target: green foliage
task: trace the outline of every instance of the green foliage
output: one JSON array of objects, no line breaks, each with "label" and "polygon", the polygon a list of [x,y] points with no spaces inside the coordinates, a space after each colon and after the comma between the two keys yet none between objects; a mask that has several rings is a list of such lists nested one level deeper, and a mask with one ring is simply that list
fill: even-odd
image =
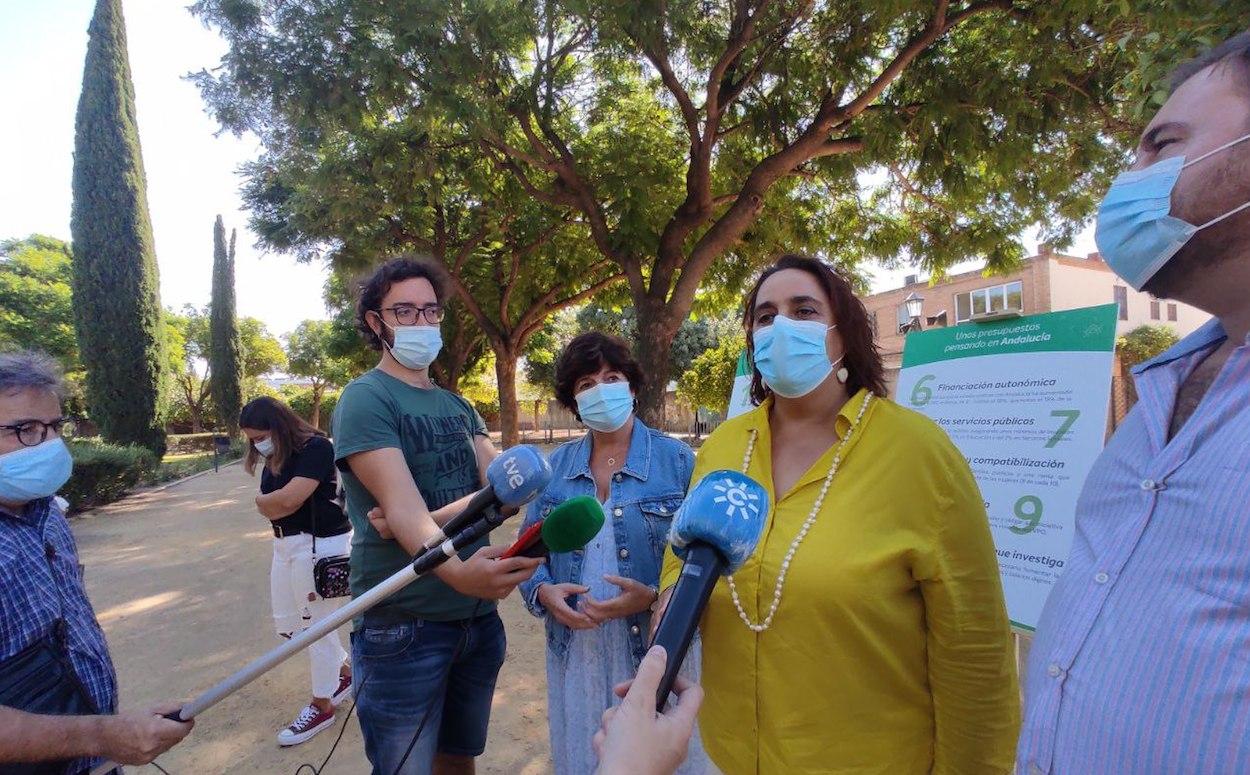
[{"label": "green foliage", "polygon": [[238,429],[238,419],[242,404],[242,381],[245,375],[240,330],[236,317],[235,282],[235,247],[236,233],[232,232],[228,251],[226,246],[224,222],[219,214],[214,225],[214,257],[210,311],[210,345],[208,355],[211,392],[219,426],[234,434]]},{"label": "green foliage", "polygon": [[333,357],[330,346],[334,337],[333,325],[330,321],[318,320],[304,320],[287,337],[286,355],[288,372],[293,375],[307,377],[314,381],[314,385],[343,387],[354,377],[352,363]]},{"label": "green foliage", "polygon": [[61,240],[41,235],[33,235],[23,240],[13,239],[0,242],[0,349],[21,349],[40,350],[58,359],[63,369],[69,373],[78,369],[78,352],[74,329],[72,302],[72,261],[69,245]]},{"label": "green foliage", "polygon": [[[311,387],[292,385],[285,385],[278,392],[278,397],[286,403],[301,417],[313,424],[317,400]],[[329,434],[331,427],[331,420],[340,395],[338,390],[326,389],[320,395],[317,427]]]},{"label": "green foliage", "polygon": [[738,338],[726,337],[715,348],[707,350],[692,360],[689,369],[678,378],[677,395],[693,408],[702,407],[712,409],[722,414],[727,410],[739,358],[744,348],[744,343]]},{"label": "green foliage", "polygon": [[1148,360],[1164,352],[1179,341],[1177,333],[1170,327],[1163,325],[1147,325],[1140,326],[1117,338],[1116,349],[1125,368],[1130,368]]},{"label": "green foliage", "polygon": [[[208,362],[212,349],[212,329],[210,311],[185,305],[181,313],[166,310],[171,355],[172,391],[170,425],[189,428],[193,431],[201,430],[217,416],[211,390],[211,373]],[[243,376],[241,387],[243,403],[265,392],[265,386],[258,378],[286,367],[286,357],[280,342],[269,333],[264,323],[254,318],[244,317],[237,322],[241,341]]]},{"label": "green foliage", "polygon": [[323,419],[323,396],[328,386],[343,387],[355,376],[352,364],[348,361],[334,358],[330,353],[330,346],[334,336],[333,324],[329,321],[319,320],[305,320],[289,335],[287,344],[288,370],[291,374],[309,378],[312,383],[310,394],[311,404],[305,416],[314,426],[328,425],[328,418],[334,407],[326,410]]},{"label": "green foliage", "polygon": [[125,32],[120,0],[98,0],[90,26],[82,89],[76,117],[71,228],[73,239],[73,304],[80,359],[86,370],[86,396],[92,417],[109,441],[124,444],[138,443],[160,454],[164,447],[163,398],[166,361],[157,267],[149,215]]},{"label": "green foliage", "polygon": [[139,445],[122,446],[91,440],[73,440],[68,443],[74,462],[73,473],[61,492],[76,511],[116,501],[147,478],[153,476],[158,467],[158,458],[148,449]]},{"label": "green foliage", "polygon": [[[453,245],[467,245],[479,222],[448,206],[441,218],[415,219],[410,203],[508,202],[510,213],[544,208],[575,223],[569,234],[624,272],[639,319],[639,354],[651,376],[643,411],[659,411],[667,353],[707,278],[725,295],[780,250],[807,250],[852,266],[866,259],[918,263],[936,276],[961,259],[986,259],[993,270],[1007,269],[1021,257],[1016,235],[1039,223],[1047,240],[1064,245],[1084,224],[1148,112],[1162,100],[1165,71],[1200,47],[1245,28],[1247,0],[1013,0],[951,4],[920,0],[852,0],[834,3],[573,1],[534,3],[379,3],[366,0],[293,0],[281,3],[199,0],[192,11],[220,31],[229,46],[221,67],[196,78],[222,125],[260,136],[266,155],[246,172],[255,224],[271,245],[310,256],[329,243],[346,260],[361,242],[425,240],[439,223]],[[526,202],[490,196],[507,188],[522,190]],[[509,173],[503,184],[475,171],[484,167]],[[487,208],[494,228],[509,216]],[[439,188],[448,180],[486,180]]]}]

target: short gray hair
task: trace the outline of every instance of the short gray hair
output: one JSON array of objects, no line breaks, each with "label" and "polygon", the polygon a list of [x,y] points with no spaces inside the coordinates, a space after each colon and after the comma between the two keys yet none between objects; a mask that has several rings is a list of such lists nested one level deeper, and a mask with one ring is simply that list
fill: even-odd
[{"label": "short gray hair", "polygon": [[56,395],[60,399],[63,395],[63,384],[60,367],[55,360],[45,354],[33,351],[18,351],[14,352],[0,353],[0,395],[9,395],[25,391],[47,392]]}]

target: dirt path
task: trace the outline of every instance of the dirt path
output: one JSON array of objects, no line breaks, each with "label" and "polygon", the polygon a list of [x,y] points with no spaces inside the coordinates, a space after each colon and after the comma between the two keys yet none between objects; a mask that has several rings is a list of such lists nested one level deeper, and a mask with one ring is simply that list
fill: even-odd
[{"label": "dirt path", "polygon": [[[73,520],[90,597],[107,636],[118,674],[123,707],[141,706],[172,697],[191,697],[278,643],[271,624],[268,583],[272,533],[253,507],[256,482],[235,465],[159,492],[138,495]],[[301,763],[321,764],[343,722],[304,745],[286,749],[277,747],[275,735],[309,699],[308,660],[300,654],[206,712],[187,741],[158,760],[173,775],[197,773],[294,773]],[[487,752],[478,761],[478,773],[537,775],[550,771],[546,724],[544,641],[541,626],[513,595],[499,607],[508,631],[508,655],[495,696]],[[370,772],[354,716],[325,772],[332,775]],[[502,528],[495,541],[510,541],[515,529]],[[156,774],[151,766],[130,771]]]}]

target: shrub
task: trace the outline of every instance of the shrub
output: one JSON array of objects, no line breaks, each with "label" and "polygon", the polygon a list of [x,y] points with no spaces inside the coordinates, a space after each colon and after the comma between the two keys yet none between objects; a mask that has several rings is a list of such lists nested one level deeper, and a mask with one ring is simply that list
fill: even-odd
[{"label": "shrub", "polygon": [[124,496],[128,491],[154,474],[158,467],[157,457],[148,449],[137,445],[123,446],[92,440],[74,440],[68,443],[74,461],[73,473],[61,493],[69,502],[73,510],[77,511],[112,502]]}]

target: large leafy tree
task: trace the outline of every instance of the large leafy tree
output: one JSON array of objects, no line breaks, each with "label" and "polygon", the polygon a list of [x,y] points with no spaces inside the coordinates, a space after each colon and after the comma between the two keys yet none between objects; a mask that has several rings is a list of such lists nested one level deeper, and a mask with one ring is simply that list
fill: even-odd
[{"label": "large leafy tree", "polygon": [[86,370],[86,395],[91,414],[109,441],[143,445],[161,454],[165,449],[163,385],[166,360],[158,272],[148,206],[121,0],[98,0],[90,26],[82,89],[76,115],[71,226],[74,247],[73,300],[80,359]]},{"label": "large leafy tree", "polygon": [[0,242],[0,349],[37,349],[55,357],[67,372],[78,368],[78,352],[74,329],[71,283],[72,279],[72,261],[69,245],[61,240],[41,235],[33,235],[25,239],[13,239]]},{"label": "large leafy tree", "polygon": [[219,426],[231,432],[237,432],[239,414],[242,407],[242,384],[244,369],[239,328],[236,317],[235,270],[235,252],[237,232],[232,231],[227,248],[223,219],[219,214],[214,224],[214,254],[210,310],[211,344],[209,359],[211,375],[211,391],[216,409]]},{"label": "large leafy tree", "polygon": [[[211,390],[212,380],[211,362],[213,330],[210,310],[186,305],[180,313],[165,311],[172,331],[171,348],[178,357],[172,366],[174,391],[179,409],[184,410],[195,431],[202,430],[209,420],[219,416]],[[270,333],[263,322],[250,316],[238,320],[238,328],[243,396],[258,393],[258,382],[262,376],[287,368],[287,360],[281,342]],[[236,422],[239,413],[236,409],[234,416]]]},{"label": "large leafy tree", "polygon": [[[624,272],[639,321],[638,354],[650,378],[641,398],[646,415],[659,415],[668,350],[708,273],[727,263],[730,276],[745,277],[752,265],[781,249],[819,249],[847,264],[868,256],[893,261],[903,254],[936,273],[957,260],[980,256],[999,269],[1020,258],[1015,235],[1037,223],[1049,238],[1063,243],[1091,212],[1096,194],[1123,159],[1124,139],[1158,95],[1168,63],[1244,25],[1247,2],[1147,0],[789,0],[731,0],[672,3],[659,0],[442,1],[298,0],[280,3],[200,0],[193,11],[220,29],[230,46],[219,71],[199,78],[204,94],[226,127],[257,132],[271,153],[307,141],[345,143],[424,113],[440,116],[453,137],[490,158],[536,201],[570,214],[584,226],[595,249]],[[284,154],[284,169],[315,163],[316,153]]]},{"label": "large leafy tree", "polygon": [[293,332],[287,335],[287,350],[288,371],[294,375],[305,377],[311,380],[312,402],[310,421],[316,427],[321,427],[321,405],[326,389],[330,387],[341,387],[350,381],[353,369],[349,361],[337,358],[331,354],[330,347],[334,334],[332,322],[323,320],[305,320],[300,323]]},{"label": "large leafy tree", "polygon": [[517,365],[528,341],[551,313],[582,301],[624,278],[618,267],[591,248],[584,228],[572,215],[529,198],[521,187],[473,148],[449,136],[440,120],[419,114],[402,123],[365,129],[349,138],[337,133],[272,150],[254,166],[244,194],[254,213],[252,224],[269,247],[296,252],[309,260],[327,254],[338,276],[368,273],[382,257],[406,251],[426,255],[442,266],[450,280],[459,316],[444,331],[463,341],[448,341],[449,359],[438,367],[457,379],[479,339],[494,352],[504,445],[518,442]]}]

